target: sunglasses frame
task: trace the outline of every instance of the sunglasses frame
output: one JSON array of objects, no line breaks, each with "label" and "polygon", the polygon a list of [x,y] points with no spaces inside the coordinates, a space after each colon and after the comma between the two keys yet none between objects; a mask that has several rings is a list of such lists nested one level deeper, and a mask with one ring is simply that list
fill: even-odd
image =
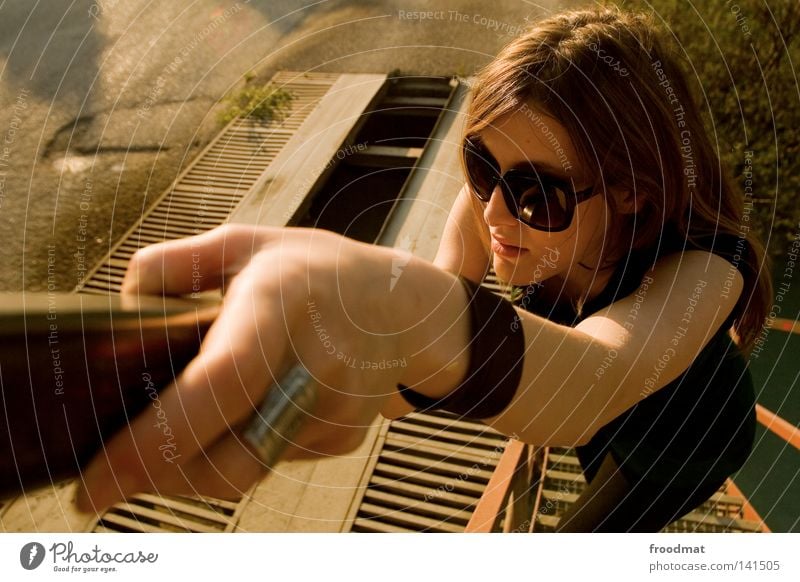
[{"label": "sunglasses frame", "polygon": [[[573,221],[575,206],[601,192],[593,186],[577,192],[570,183],[542,172],[529,171],[512,168],[500,175],[496,167],[487,160],[493,159],[486,151],[467,140],[464,145],[465,166],[470,187],[475,196],[482,202],[489,202],[497,185],[501,185],[501,191],[507,208],[514,218],[526,226],[538,230],[546,232],[560,232],[568,229]],[[519,200],[522,196],[515,194],[512,184],[523,182],[534,182],[542,191],[541,197],[549,196],[546,192],[548,186],[557,188],[564,193],[565,204],[564,211],[565,216],[564,223],[554,226],[547,226],[530,223],[520,216],[519,207]],[[470,171],[469,156],[473,156],[493,172],[494,176],[489,179],[488,193],[483,193],[476,186]]]}]

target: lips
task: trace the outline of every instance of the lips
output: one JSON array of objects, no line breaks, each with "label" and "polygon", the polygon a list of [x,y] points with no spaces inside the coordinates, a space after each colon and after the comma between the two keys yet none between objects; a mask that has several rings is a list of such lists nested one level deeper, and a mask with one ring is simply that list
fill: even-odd
[{"label": "lips", "polygon": [[503,257],[512,258],[516,258],[528,252],[528,250],[524,248],[512,245],[492,235],[491,248],[494,253]]}]

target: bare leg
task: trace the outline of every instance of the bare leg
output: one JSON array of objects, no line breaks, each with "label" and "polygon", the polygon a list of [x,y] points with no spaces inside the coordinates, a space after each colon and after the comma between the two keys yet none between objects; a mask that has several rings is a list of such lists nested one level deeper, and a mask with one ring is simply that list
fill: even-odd
[{"label": "bare leg", "polygon": [[630,486],[610,454],[606,455],[595,477],[571,507],[561,518],[557,527],[556,531],[574,533],[595,531],[609,515],[614,508],[618,506],[630,491]]},{"label": "bare leg", "polygon": [[723,483],[704,482],[692,490],[670,487],[655,489],[651,486],[640,485],[636,488],[625,478],[611,455],[607,453],[595,477],[571,508],[561,518],[556,531],[564,532],[657,532],[707,500]]}]

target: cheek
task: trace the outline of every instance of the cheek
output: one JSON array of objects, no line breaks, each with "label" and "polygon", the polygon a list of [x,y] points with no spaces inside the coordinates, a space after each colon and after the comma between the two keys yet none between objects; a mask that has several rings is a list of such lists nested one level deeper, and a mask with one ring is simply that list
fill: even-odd
[{"label": "cheek", "polygon": [[589,240],[596,239],[598,235],[601,236],[607,231],[610,218],[610,211],[601,195],[579,206],[575,214],[575,218],[571,227],[577,230],[577,225],[580,225],[580,231],[581,231],[579,244],[584,244]]}]

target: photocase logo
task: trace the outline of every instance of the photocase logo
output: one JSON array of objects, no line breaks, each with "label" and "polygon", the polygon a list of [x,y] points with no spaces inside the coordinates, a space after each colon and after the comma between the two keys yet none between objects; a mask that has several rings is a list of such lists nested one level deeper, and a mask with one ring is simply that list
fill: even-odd
[{"label": "photocase logo", "polygon": [[392,259],[391,269],[390,292],[393,290],[405,267],[409,262],[413,256],[411,249],[412,243],[410,238],[406,235],[401,240],[399,246],[394,249],[395,255]]},{"label": "photocase logo", "polygon": [[45,557],[45,549],[43,545],[37,542],[30,542],[23,546],[20,552],[20,562],[23,568],[27,570],[33,570],[40,566]]}]

